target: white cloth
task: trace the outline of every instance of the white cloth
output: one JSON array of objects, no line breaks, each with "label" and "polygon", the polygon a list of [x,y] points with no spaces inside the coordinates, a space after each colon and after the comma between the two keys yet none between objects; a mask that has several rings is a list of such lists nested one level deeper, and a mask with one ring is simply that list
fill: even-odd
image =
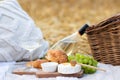
[{"label": "white cloth", "polygon": [[[7,72],[10,66],[8,65],[12,64],[10,65],[14,64],[14,62],[10,63],[11,62],[7,63],[0,63],[0,75],[2,75],[0,78],[0,80],[120,80],[120,66],[114,66],[106,64],[99,63],[98,66],[99,67],[104,69],[108,71],[107,72],[97,71],[96,73],[92,74],[85,75],[81,78],[69,77],[61,77],[59,76],[55,78],[56,77],[52,78],[37,78],[33,75],[18,75],[12,74],[8,72]],[[6,71],[6,75],[5,77],[5,73]]]},{"label": "white cloth", "polygon": [[44,40],[41,32],[39,28],[37,28],[34,22],[24,10],[22,10],[22,9],[16,0],[6,0],[4,1],[0,1],[0,61],[15,61],[26,60],[30,60],[30,56],[32,55],[32,59],[34,59],[39,58],[44,56],[48,48],[48,42]]}]

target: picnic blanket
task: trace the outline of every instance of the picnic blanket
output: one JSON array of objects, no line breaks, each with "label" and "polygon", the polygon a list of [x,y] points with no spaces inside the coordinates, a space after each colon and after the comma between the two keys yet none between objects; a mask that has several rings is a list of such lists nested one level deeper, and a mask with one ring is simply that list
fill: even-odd
[{"label": "picnic blanket", "polygon": [[9,70],[11,66],[15,64],[15,62],[9,62],[5,63],[0,63],[0,73],[1,77],[0,75],[0,80],[120,80],[120,66],[115,66],[108,64],[99,63],[98,66],[100,68],[102,68],[108,71],[105,72],[97,70],[97,72],[93,74],[84,74],[84,76],[80,78],[72,77],[64,77],[60,76],[51,78],[36,78],[36,76],[32,75],[16,75],[9,72],[7,71]]}]

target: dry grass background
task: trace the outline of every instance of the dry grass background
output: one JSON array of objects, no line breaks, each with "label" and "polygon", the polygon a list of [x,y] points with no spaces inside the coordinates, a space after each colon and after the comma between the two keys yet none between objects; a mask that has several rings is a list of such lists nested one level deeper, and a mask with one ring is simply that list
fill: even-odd
[{"label": "dry grass background", "polygon": [[[115,14],[119,13],[119,8],[120,10],[119,4],[120,6],[120,0],[19,0],[20,3],[23,8],[34,20],[36,24],[42,31],[45,38],[45,39],[49,41],[50,45],[52,45],[57,41],[68,35],[69,35],[78,30],[83,24],[87,23],[94,24],[98,23],[103,20]],[[80,39],[79,45],[77,50],[80,51],[87,53],[91,53],[90,50],[89,43],[88,43],[86,35],[85,34],[81,40]]]}]

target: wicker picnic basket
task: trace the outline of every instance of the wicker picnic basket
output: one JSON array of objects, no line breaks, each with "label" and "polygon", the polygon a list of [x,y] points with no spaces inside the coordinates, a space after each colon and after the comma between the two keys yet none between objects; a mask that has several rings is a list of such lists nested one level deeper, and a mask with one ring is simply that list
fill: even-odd
[{"label": "wicker picnic basket", "polygon": [[86,33],[87,33],[89,43],[90,43],[91,50],[95,59],[100,62],[101,62],[114,65],[120,65],[120,14],[114,16],[110,18],[107,18],[109,19],[103,21],[96,25],[93,25],[87,29]]}]

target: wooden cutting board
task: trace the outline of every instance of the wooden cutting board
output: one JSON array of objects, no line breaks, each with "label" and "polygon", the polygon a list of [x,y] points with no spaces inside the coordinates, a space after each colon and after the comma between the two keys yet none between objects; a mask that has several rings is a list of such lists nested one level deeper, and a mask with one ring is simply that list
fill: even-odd
[{"label": "wooden cutting board", "polygon": [[12,71],[13,74],[24,75],[36,75],[36,72],[23,70],[24,69],[16,69]]},{"label": "wooden cutting board", "polygon": [[12,73],[14,74],[23,75],[36,75],[37,78],[42,78],[55,77],[59,76],[70,77],[78,77],[79,78],[83,76],[83,70],[80,71],[80,72],[73,74],[63,74],[56,72],[44,72],[40,70],[39,70],[36,72],[30,72],[18,69],[15,69],[15,71],[14,69]]},{"label": "wooden cutting board", "polygon": [[48,72],[44,72],[42,71],[36,72],[36,77],[41,78],[56,77],[58,76],[71,77],[78,77],[79,78],[83,76],[83,70],[80,71],[80,72],[73,74],[63,74],[56,72],[50,72],[52,73]]}]

